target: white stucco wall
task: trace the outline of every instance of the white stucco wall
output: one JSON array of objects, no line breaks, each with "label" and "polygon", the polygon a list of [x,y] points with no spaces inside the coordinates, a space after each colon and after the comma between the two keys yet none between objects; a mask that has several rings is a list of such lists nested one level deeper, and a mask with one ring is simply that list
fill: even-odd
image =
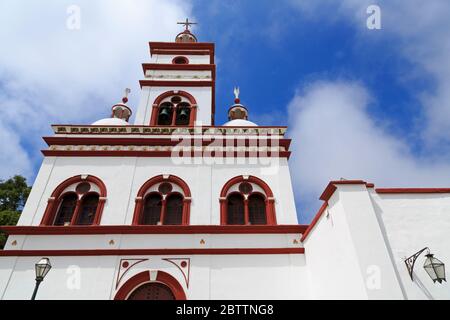
[{"label": "white stucco wall", "polygon": [[210,55],[186,55],[164,54],[153,54],[151,57],[150,61],[151,63],[168,64],[172,64],[172,60],[176,57],[179,56],[183,56],[189,59],[189,64],[210,64]]},{"label": "white stucco wall", "polygon": [[411,281],[405,264],[404,259],[414,254],[425,247],[429,247],[432,253],[445,264],[447,271],[450,265],[450,194],[379,194],[372,191],[373,206],[383,224],[383,229],[404,289],[408,299],[450,299],[449,283],[434,283],[424,270],[425,252],[417,259],[414,269],[416,282]]},{"label": "white stucco wall", "polygon": [[309,285],[312,299],[367,299],[368,297],[365,289],[364,280],[359,269],[358,257],[355,253],[345,214],[341,205],[336,196],[329,200],[329,206],[319,220],[304,243],[306,260],[308,272]]},{"label": "white stucco wall", "polygon": [[[217,255],[209,256],[199,255],[185,256],[181,258],[190,258],[189,288],[179,268],[162,259],[169,258],[177,258],[177,256],[115,256],[89,257],[49,257],[53,267],[39,289],[37,299],[112,299],[116,292],[116,284],[118,268],[121,258],[132,259],[149,259],[129,269],[121,281],[119,287],[133,276],[143,271],[158,270],[166,272],[173,276],[182,286],[188,299],[305,299],[308,295],[308,289],[306,285],[305,264],[303,255],[283,255]],[[0,257],[0,299],[30,299],[34,286],[34,263],[41,257],[24,257],[14,258]],[[5,270],[9,270],[15,262],[14,272],[9,276]]]},{"label": "white stucco wall", "polygon": [[[338,185],[336,190],[328,201],[329,205],[328,212],[324,213],[315,229],[311,233],[304,243],[308,267],[311,277],[311,285],[322,284],[322,288],[317,290],[317,296],[327,298],[390,299],[403,299],[404,295],[387,245],[377,216],[372,205],[370,196],[365,184],[353,184],[349,185]],[[329,269],[325,269],[321,264],[333,266]]]},{"label": "white stucco wall", "polygon": [[187,183],[191,191],[192,201],[191,205],[190,224],[195,225],[220,225],[220,206],[219,199],[221,190],[227,181],[236,176],[243,175],[254,175],[267,183],[274,194],[276,215],[278,224],[297,224],[297,218],[294,198],[291,185],[288,164],[286,159],[280,159],[272,169],[265,164],[259,164],[260,158],[253,159],[254,164],[249,164],[250,158],[241,158],[239,164],[236,163],[238,158],[231,159],[227,158],[221,159],[231,163],[210,165],[202,163],[198,164],[180,165],[172,162],[170,158],[120,157],[48,157],[44,161],[37,177],[29,198],[19,221],[18,225],[39,225],[41,221],[47,205],[47,201],[56,187],[65,180],[73,176],[84,174],[94,175],[103,181],[107,189],[107,198],[101,220],[101,225],[130,225],[134,214],[135,201],[138,191],[147,180],[157,175],[166,174],[176,175]]}]

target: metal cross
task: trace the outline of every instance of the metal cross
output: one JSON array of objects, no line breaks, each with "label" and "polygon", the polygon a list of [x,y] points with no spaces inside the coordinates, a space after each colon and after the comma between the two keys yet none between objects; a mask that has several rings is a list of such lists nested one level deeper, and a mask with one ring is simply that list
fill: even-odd
[{"label": "metal cross", "polygon": [[185,22],[177,22],[177,24],[180,24],[185,26],[185,30],[187,31],[189,30],[189,26],[191,25],[198,24],[196,23],[189,22],[189,21],[187,17]]}]

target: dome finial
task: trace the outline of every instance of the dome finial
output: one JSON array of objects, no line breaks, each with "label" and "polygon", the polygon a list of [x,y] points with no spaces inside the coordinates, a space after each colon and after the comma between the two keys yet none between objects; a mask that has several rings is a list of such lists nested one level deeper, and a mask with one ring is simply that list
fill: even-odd
[{"label": "dome finial", "polygon": [[234,103],[229,110],[228,115],[229,120],[241,119],[246,120],[248,119],[248,112],[245,106],[243,106],[240,102],[239,94],[240,96],[240,90],[238,86],[235,86],[233,92],[235,97],[234,102]]},{"label": "dome finial", "polygon": [[124,96],[122,99],[122,103],[118,103],[113,106],[112,109],[112,113],[111,117],[121,119],[125,121],[128,121],[132,113],[131,109],[125,104],[128,102],[128,95],[130,94],[131,90],[127,87],[124,92]]},{"label": "dome finial", "polygon": [[124,98],[123,96],[122,101],[124,104],[128,102],[128,95],[131,91],[131,89],[127,88],[125,89]]},{"label": "dome finial", "polygon": [[240,91],[239,87],[234,87],[235,103],[240,103],[240,101],[239,97]]}]

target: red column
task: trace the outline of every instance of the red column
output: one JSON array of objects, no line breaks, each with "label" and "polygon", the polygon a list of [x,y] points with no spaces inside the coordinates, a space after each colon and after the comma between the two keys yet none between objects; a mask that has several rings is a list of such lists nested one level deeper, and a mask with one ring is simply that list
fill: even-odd
[{"label": "red column", "polygon": [[190,223],[190,211],[191,199],[184,199],[183,202],[183,214],[182,225],[189,225]]},{"label": "red column", "polygon": [[166,199],[163,199],[162,202],[161,214],[160,219],[161,225],[164,225],[164,218],[166,214]]},{"label": "red column", "polygon": [[226,198],[221,198],[219,199],[220,203],[220,224],[222,225],[226,225],[227,223],[227,203]]},{"label": "red column", "polygon": [[137,197],[135,200],[135,208],[133,218],[132,225],[139,225],[140,223],[140,218],[142,210],[143,204],[143,198],[141,197]]},{"label": "red column", "polygon": [[56,200],[54,197],[52,197],[48,199],[48,203],[42,219],[40,224],[41,226],[45,225],[49,225],[53,222],[51,221],[54,215],[54,211],[56,210],[55,206]]},{"label": "red column", "polygon": [[157,117],[158,109],[158,105],[153,105],[152,112],[151,116],[150,125],[157,125]]},{"label": "red column", "polygon": [[77,203],[71,220],[70,225],[75,225],[78,218],[81,205],[81,202],[79,198],[77,201]]},{"label": "red column", "polygon": [[248,198],[247,198],[245,199],[244,200],[244,223],[245,225],[249,225],[249,217]]},{"label": "red column", "polygon": [[93,225],[100,225],[101,218],[106,200],[106,198],[102,197],[100,197],[99,200],[95,215],[93,223]]},{"label": "red column", "polygon": [[267,224],[270,225],[275,225],[277,224],[276,219],[276,217],[274,205],[275,200],[273,199],[266,199],[266,208]]}]

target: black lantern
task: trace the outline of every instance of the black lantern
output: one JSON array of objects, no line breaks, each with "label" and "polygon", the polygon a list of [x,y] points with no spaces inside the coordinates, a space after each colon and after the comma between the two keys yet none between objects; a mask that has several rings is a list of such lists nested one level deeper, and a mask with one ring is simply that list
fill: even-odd
[{"label": "black lantern", "polygon": [[436,282],[442,283],[442,281],[446,281],[445,274],[445,266],[443,262],[436,258],[430,252],[429,247],[424,248],[405,260],[406,265],[411,278],[414,282],[413,275],[413,270],[416,259],[427,249],[426,259],[423,266],[425,270],[430,277],[434,283]]},{"label": "black lantern", "polygon": [[42,258],[42,259],[38,261],[35,265],[36,281],[36,283],[31,300],[35,300],[36,295],[40,284],[44,279],[45,277],[52,267],[48,258]]},{"label": "black lantern", "polygon": [[433,256],[433,254],[426,254],[426,259],[424,264],[424,268],[433,281],[434,282],[439,281],[437,282],[442,283],[442,281],[446,281],[445,276],[445,266],[443,262]]}]

